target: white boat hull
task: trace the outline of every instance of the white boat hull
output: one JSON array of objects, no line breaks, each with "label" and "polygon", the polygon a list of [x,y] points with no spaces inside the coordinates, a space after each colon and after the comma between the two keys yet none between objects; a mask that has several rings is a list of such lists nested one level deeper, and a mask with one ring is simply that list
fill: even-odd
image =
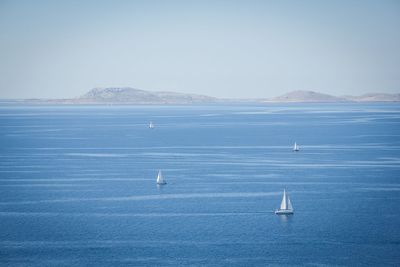
[{"label": "white boat hull", "polygon": [[292,210],[276,210],[275,213],[277,215],[290,215],[294,214],[294,211]]}]

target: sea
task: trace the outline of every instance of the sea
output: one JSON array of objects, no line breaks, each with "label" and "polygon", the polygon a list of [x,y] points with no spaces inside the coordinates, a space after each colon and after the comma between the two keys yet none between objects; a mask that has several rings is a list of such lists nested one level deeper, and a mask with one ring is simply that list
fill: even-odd
[{"label": "sea", "polygon": [[[400,105],[395,103],[236,104],[222,105],[134,106],[28,105],[3,102],[0,106],[0,266],[400,266]],[[284,188],[288,194],[294,207],[294,214],[289,216],[274,215],[274,210],[279,208]],[[167,185],[157,186],[156,176],[161,169]],[[295,141],[301,147],[299,152],[292,152]],[[151,120],[155,126],[152,130],[148,127]]]}]

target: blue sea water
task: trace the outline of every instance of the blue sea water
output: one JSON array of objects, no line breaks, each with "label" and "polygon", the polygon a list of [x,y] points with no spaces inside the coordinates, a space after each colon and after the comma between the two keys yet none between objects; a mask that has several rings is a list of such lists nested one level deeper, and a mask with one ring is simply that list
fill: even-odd
[{"label": "blue sea water", "polygon": [[[396,104],[325,104],[186,106],[38,106],[1,104],[0,109],[0,264],[4,266],[333,266],[400,266],[400,106]],[[273,212],[279,205],[284,187],[289,192],[295,211],[293,216],[277,216]],[[158,188],[155,181],[158,169],[163,171],[167,185]],[[301,152],[291,152],[295,141],[301,146]],[[148,121],[154,121],[156,128],[148,129]]]}]

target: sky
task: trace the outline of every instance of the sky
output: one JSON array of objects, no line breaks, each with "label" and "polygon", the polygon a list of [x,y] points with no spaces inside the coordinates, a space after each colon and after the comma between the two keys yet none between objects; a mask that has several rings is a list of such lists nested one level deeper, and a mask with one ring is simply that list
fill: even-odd
[{"label": "sky", "polygon": [[203,94],[219,97],[244,98],[270,97],[296,90],[311,90],[336,95],[355,95],[374,92],[385,93],[400,93],[400,1],[381,0],[371,1],[354,0],[322,1],[212,0],[184,1],[164,0],[122,1],[84,1],[0,0],[0,98],[70,98],[79,96],[96,87],[130,87],[155,91],[172,91]]}]

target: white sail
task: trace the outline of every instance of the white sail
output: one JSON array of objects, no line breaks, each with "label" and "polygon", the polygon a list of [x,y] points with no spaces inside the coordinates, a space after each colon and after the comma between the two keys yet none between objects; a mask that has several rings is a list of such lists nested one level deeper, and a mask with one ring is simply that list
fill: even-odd
[{"label": "white sail", "polygon": [[159,171],[157,177],[157,183],[162,183],[163,181],[163,179],[161,171]]},{"label": "white sail", "polygon": [[157,184],[166,184],[166,182],[163,177],[162,174],[161,170],[160,172],[159,170],[157,177]]},{"label": "white sail", "polygon": [[286,193],[285,189],[284,191],[282,201],[280,207],[281,210],[286,210],[287,208]]},{"label": "white sail", "polygon": [[153,122],[150,122],[149,124],[149,128],[154,128],[154,126]]},{"label": "white sail", "polygon": [[296,141],[293,148],[294,151],[299,151],[300,149],[299,145],[297,145]]},{"label": "white sail", "polygon": [[287,196],[288,203],[288,207],[286,208],[289,210],[293,210],[293,207],[290,200],[289,196]]}]

